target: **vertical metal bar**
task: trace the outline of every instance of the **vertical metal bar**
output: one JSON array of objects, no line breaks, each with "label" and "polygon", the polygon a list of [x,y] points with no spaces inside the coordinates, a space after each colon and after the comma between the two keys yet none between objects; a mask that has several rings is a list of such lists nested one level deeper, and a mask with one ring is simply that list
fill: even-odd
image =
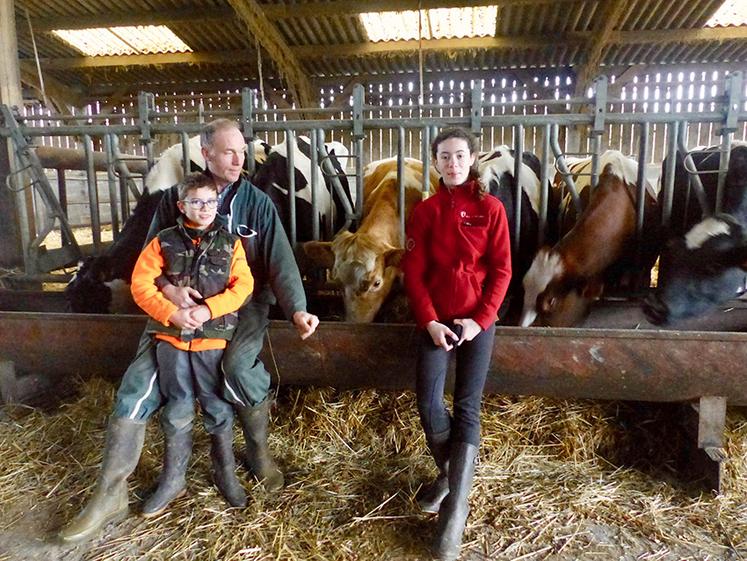
[{"label": "vertical metal bar", "polygon": [[363,215],[364,196],[363,157],[363,145],[364,137],[356,137],[354,141],[355,145],[355,163],[356,183],[355,187],[356,191],[355,212],[356,228],[359,224]]},{"label": "vertical metal bar", "polygon": [[290,129],[285,129],[285,136],[287,159],[289,210],[290,244],[295,249],[297,242],[296,202],[295,165],[295,133]]},{"label": "vertical metal bar", "polygon": [[320,187],[318,183],[319,172],[317,140],[318,141],[317,129],[310,130],[310,148],[311,156],[310,160],[311,174],[310,180],[312,217],[312,234],[313,240],[320,240],[320,215],[318,191]]},{"label": "vertical metal bar", "polygon": [[521,250],[520,243],[521,219],[523,192],[523,185],[521,179],[521,173],[523,161],[524,131],[523,125],[514,125],[514,167],[513,172],[515,184],[515,189],[514,194],[515,198],[514,205],[514,230],[511,234],[512,244],[512,253],[517,254]]},{"label": "vertical metal bar", "polygon": [[181,139],[182,150],[183,156],[182,160],[183,174],[185,177],[190,173],[191,169],[191,158],[189,142],[189,135],[183,131],[180,133]]},{"label": "vertical metal bar", "polygon": [[682,156],[682,163],[687,173],[687,191],[684,196],[685,204],[682,214],[683,220],[689,213],[689,207],[692,193],[694,193],[701,210],[701,217],[704,218],[712,214],[711,207],[704,189],[699,172],[692,157],[692,153],[688,149],[688,141],[687,137],[688,129],[688,121],[680,121],[677,137],[678,154]]},{"label": "vertical metal bar", "polygon": [[149,170],[153,167],[154,161],[151,132],[150,111],[154,98],[152,94],[140,92],[138,96],[138,124],[140,128],[140,142],[145,148],[147,161]]},{"label": "vertical metal bar", "polygon": [[673,200],[675,166],[677,157],[677,141],[679,126],[679,122],[673,121],[667,125],[668,136],[666,168],[666,179],[663,187],[662,222],[662,227],[666,229],[670,226]]},{"label": "vertical metal bar", "polygon": [[90,215],[93,244],[96,253],[99,253],[101,249],[101,225],[99,211],[98,189],[94,164],[92,138],[87,134],[83,136],[84,151],[86,162],[87,181],[88,185]]},{"label": "vertical metal bar", "polygon": [[119,232],[119,221],[117,200],[118,198],[116,177],[114,173],[113,151],[112,144],[112,134],[106,134],[104,137],[104,143],[107,165],[107,179],[109,195],[109,203],[113,235],[116,236]]},{"label": "vertical metal bar", "polygon": [[[335,201],[335,195],[338,193],[337,186],[339,186],[339,193],[342,198],[342,188],[337,172],[329,159],[329,154],[325,145],[325,132],[321,129],[316,130],[317,138],[317,151],[321,158],[319,166],[323,183],[319,188],[328,190],[329,194],[329,208],[325,209],[328,217],[326,224],[325,239],[330,240],[334,236],[335,220],[337,212]],[[330,188],[326,187],[329,179]]]},{"label": "vertical metal bar", "polygon": [[253,142],[254,138],[253,121],[254,94],[251,89],[246,87],[242,89],[242,115],[243,135],[248,146],[247,165],[247,170],[250,177],[254,174],[256,161]]},{"label": "vertical metal bar", "polygon": [[478,137],[481,135],[481,125],[483,85],[483,80],[476,80],[475,85],[472,90],[471,95],[470,118],[471,132]]},{"label": "vertical metal bar", "polygon": [[398,127],[397,132],[397,167],[398,189],[398,206],[400,229],[400,244],[403,248],[405,244],[405,190],[404,177],[405,173],[404,168],[405,132],[404,127]]},{"label": "vertical metal bar", "polygon": [[356,84],[353,89],[353,109],[352,113],[353,125],[353,135],[356,139],[364,137],[363,124],[363,113],[365,98],[365,88],[360,84]]},{"label": "vertical metal bar", "polygon": [[430,178],[431,155],[430,128],[426,126],[421,129],[421,158],[423,163],[423,167],[422,198],[424,199],[428,197],[431,189]]},{"label": "vertical metal bar", "polygon": [[599,161],[602,144],[601,139],[605,130],[605,123],[607,111],[607,98],[608,84],[606,76],[599,76],[594,81],[594,118],[591,133],[592,136],[591,141],[592,163],[591,168],[591,185],[592,189],[597,187],[599,180]]},{"label": "vertical metal bar", "polygon": [[549,162],[551,150],[550,145],[551,125],[545,124],[544,126],[542,144],[542,152],[540,164],[540,208],[538,230],[538,247],[544,246],[545,242],[548,219],[549,198],[550,192],[549,179]]},{"label": "vertical metal bar", "polygon": [[732,134],[723,130],[720,151],[719,168],[718,172],[716,196],[714,211],[718,213],[722,211],[724,193],[726,178],[730,162],[730,157]]},{"label": "vertical metal bar", "polygon": [[[61,168],[56,169],[57,175],[58,197],[63,214],[69,219],[68,210],[68,203],[66,183],[65,170]],[[64,227],[61,231],[62,242],[63,246],[69,244],[70,240]]]},{"label": "vertical metal bar", "polygon": [[599,180],[600,170],[601,142],[601,135],[594,134],[591,139],[591,171],[590,184],[592,189],[594,189],[598,186]]},{"label": "vertical metal bar", "polygon": [[119,137],[115,134],[111,134],[111,144],[113,156],[115,158],[116,166],[119,172],[119,195],[120,211],[123,223],[126,221],[130,214],[128,184],[129,181],[135,182],[129,174],[129,171],[123,161],[119,149]]},{"label": "vertical metal bar", "polygon": [[742,96],[742,72],[735,72],[730,74],[727,82],[726,103],[724,119],[724,125],[720,132],[722,138],[721,142],[719,168],[717,182],[716,201],[714,207],[716,213],[721,212],[723,204],[723,199],[725,187],[726,177],[730,162],[730,156],[732,137],[737,128],[737,120],[738,114],[742,106],[741,102]]},{"label": "vertical metal bar", "polygon": [[580,215],[583,209],[581,201],[572,175],[565,161],[565,157],[559,143],[559,128],[557,124],[551,124],[550,146],[556,158],[556,165],[558,170],[562,176],[569,193],[570,194],[577,214]]},{"label": "vertical metal bar", "polygon": [[[645,208],[646,188],[646,165],[648,160],[649,146],[649,123],[645,122],[641,122],[639,126],[639,142],[638,169],[636,191],[636,228],[635,232],[636,248],[635,260],[637,276],[641,275],[643,232]],[[635,286],[641,286],[641,279],[635,278]]]}]

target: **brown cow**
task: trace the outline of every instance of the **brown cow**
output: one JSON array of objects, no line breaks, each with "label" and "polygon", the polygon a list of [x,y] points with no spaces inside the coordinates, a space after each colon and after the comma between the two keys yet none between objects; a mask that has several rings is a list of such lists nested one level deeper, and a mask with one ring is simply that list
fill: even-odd
[{"label": "brown cow", "polygon": [[[573,227],[553,248],[541,248],[523,280],[524,292],[524,305],[520,324],[525,327],[533,324],[559,327],[576,325],[585,318],[593,301],[600,296],[604,282],[615,280],[635,263],[636,187],[638,168],[637,162],[624,156],[619,151],[604,152],[600,159],[601,172],[597,188],[588,196],[588,186],[581,198],[589,201]],[[643,244],[646,251],[642,261],[643,268],[650,269],[656,257],[659,240],[656,193],[647,182],[645,199]],[[576,163],[571,167],[572,174],[588,173],[590,158]],[[582,181],[577,181],[579,191],[583,188]],[[588,176],[578,176],[588,184]]]},{"label": "brown cow", "polygon": [[[399,265],[403,250],[401,245],[398,206],[397,159],[391,158],[370,163],[364,168],[363,187],[364,200],[363,213],[360,225],[355,233],[347,231],[341,232],[330,242],[308,242],[303,245],[305,253],[315,264],[331,269],[331,278],[342,286],[346,317],[346,321],[362,323],[372,322],[401,273]],[[404,169],[405,203],[405,218],[409,217],[410,210],[422,197],[423,166],[421,161],[406,158]],[[430,175],[431,191],[438,184],[438,174],[431,168]]]}]

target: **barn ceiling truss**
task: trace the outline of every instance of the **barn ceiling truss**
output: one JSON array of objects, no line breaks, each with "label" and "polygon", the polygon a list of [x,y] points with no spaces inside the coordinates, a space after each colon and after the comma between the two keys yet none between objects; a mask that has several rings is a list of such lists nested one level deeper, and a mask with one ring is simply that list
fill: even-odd
[{"label": "barn ceiling truss", "polygon": [[[22,83],[33,90],[41,89],[33,43],[38,47],[38,60],[47,94],[61,105],[78,107],[95,99],[111,103],[142,90],[157,92],[235,90],[244,87],[257,88],[262,77],[267,90],[297,106],[310,107],[319,103],[321,88],[335,83],[341,89],[365,76],[378,82],[423,74],[447,76],[453,72],[469,73],[476,77],[551,67],[570,69],[574,74],[577,93],[590,86],[592,78],[608,69],[642,68],[660,65],[729,64],[739,70],[747,67],[747,25],[704,26],[722,5],[723,0],[694,0],[676,3],[653,0],[314,0],[153,0],[149,1],[89,0],[74,3],[63,0],[14,0]],[[492,36],[371,41],[359,17],[364,13],[495,5],[497,12],[495,31]],[[113,56],[85,56],[53,35],[52,30],[164,24],[192,48],[192,52],[166,52]]]}]

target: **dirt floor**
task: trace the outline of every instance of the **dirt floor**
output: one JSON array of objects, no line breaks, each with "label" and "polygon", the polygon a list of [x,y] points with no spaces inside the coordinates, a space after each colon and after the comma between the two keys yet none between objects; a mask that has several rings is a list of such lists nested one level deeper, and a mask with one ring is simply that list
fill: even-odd
[{"label": "dirt floor", "polygon": [[[195,430],[195,449],[188,479],[189,493],[159,517],[147,520],[136,515],[144,493],[152,485],[160,466],[161,439],[157,424],[151,421],[140,465],[130,478],[131,516],[79,547],[57,544],[54,533],[81,509],[96,479],[107,416],[115,387],[109,382],[94,380],[81,384],[79,397],[64,404],[41,408],[6,407],[0,418],[0,561],[181,559],[188,560],[430,560],[428,550],[436,518],[419,512],[413,498],[419,484],[435,473],[419,428],[413,395],[408,392],[340,391],[281,387],[270,442],[286,475],[287,486],[277,495],[268,494],[240,468],[239,474],[251,497],[245,509],[229,509],[209,481],[208,437],[199,425]],[[747,449],[747,418],[741,410],[728,411],[728,460],[724,465],[722,495],[699,491],[686,481],[690,473],[682,452],[687,447],[677,407],[490,396],[484,401],[482,442],[462,560],[735,560],[747,558]]]}]

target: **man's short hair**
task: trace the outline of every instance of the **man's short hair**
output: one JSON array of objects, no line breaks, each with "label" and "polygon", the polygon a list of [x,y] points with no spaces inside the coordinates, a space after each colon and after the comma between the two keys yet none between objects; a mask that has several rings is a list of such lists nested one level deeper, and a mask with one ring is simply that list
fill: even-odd
[{"label": "man's short hair", "polygon": [[239,124],[235,120],[224,118],[219,118],[205,124],[200,133],[200,141],[201,147],[211,147],[213,144],[214,137],[216,133],[223,130],[232,129],[240,130]]},{"label": "man's short hair", "polygon": [[188,195],[190,191],[205,187],[214,191],[217,193],[217,188],[211,177],[202,172],[193,172],[186,175],[184,179],[178,188],[179,200],[184,200]]}]

